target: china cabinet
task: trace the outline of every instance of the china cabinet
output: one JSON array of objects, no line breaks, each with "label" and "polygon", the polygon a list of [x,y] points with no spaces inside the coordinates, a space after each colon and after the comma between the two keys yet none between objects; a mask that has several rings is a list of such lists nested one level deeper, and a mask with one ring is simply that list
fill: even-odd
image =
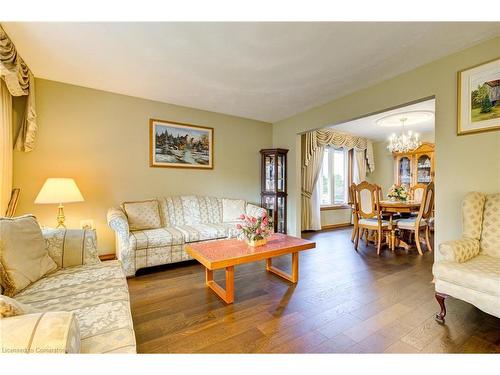
[{"label": "china cabinet", "polygon": [[430,143],[424,143],[413,151],[406,153],[393,153],[394,158],[395,178],[394,183],[398,185],[404,185],[410,187],[416,184],[427,184],[434,180],[435,171],[434,170],[434,144]]},{"label": "china cabinet", "polygon": [[274,231],[278,233],[286,233],[287,196],[286,186],[287,170],[287,149],[277,149],[263,149],[260,151],[261,155],[261,205],[268,210],[269,214],[272,219],[274,227]]}]

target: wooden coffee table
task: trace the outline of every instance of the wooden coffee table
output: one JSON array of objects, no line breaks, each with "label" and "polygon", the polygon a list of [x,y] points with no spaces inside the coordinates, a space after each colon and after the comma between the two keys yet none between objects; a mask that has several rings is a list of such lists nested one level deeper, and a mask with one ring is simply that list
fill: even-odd
[{"label": "wooden coffee table", "polygon": [[[298,259],[299,251],[315,248],[315,243],[310,241],[282,234],[273,234],[268,240],[267,245],[256,247],[252,247],[246,244],[246,242],[235,239],[228,239],[191,243],[187,244],[185,249],[189,255],[205,266],[206,272],[206,285],[212,289],[223,301],[229,304],[234,302],[234,266],[236,265],[258,261],[266,259],[266,270],[279,276],[293,283],[298,283]],[[286,254],[292,254],[292,272],[289,274],[277,268],[272,265],[272,258],[284,255]],[[226,286],[225,290],[213,280],[213,270],[225,268]]]}]

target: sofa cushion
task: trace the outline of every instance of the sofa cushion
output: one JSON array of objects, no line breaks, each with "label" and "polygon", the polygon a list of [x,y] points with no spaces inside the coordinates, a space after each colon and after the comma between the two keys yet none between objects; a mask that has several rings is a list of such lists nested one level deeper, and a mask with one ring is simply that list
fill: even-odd
[{"label": "sofa cushion", "polygon": [[480,238],[482,226],[483,214],[485,200],[485,195],[481,193],[477,192],[471,192],[466,195],[462,203],[462,223],[463,231],[462,236],[465,238],[477,239],[478,241]]},{"label": "sofa cushion", "polygon": [[51,259],[45,246],[45,242],[40,228],[35,217],[31,215],[27,215],[16,218],[0,218],[0,276],[5,295],[12,296],[27,287],[32,283],[40,279],[49,272],[54,271],[57,267],[56,263]]},{"label": "sofa cushion", "polygon": [[188,225],[196,224],[202,222],[201,214],[198,199],[196,196],[181,196],[182,206],[183,207],[184,223]]},{"label": "sofa cushion", "polygon": [[75,314],[70,312],[50,312],[48,313],[38,313],[16,316],[0,320],[0,332],[2,332],[2,339],[0,342],[2,353],[45,354],[53,354],[76,353],[80,353],[81,342],[78,324]]},{"label": "sofa cushion", "polygon": [[222,200],[218,198],[213,197],[201,196],[197,197],[200,210],[201,219],[201,223],[209,223],[216,224],[222,222]]},{"label": "sofa cushion", "polygon": [[185,243],[195,242],[209,240],[224,238],[227,236],[227,231],[225,227],[221,225],[215,224],[196,224],[192,225],[187,225],[177,226],[173,228],[182,233],[184,238]]},{"label": "sofa cushion", "polygon": [[163,208],[162,210],[164,222],[163,226],[170,227],[177,225],[185,225],[184,217],[184,213],[183,204],[182,200],[180,196],[170,196],[172,197],[167,197],[163,199],[162,206]]},{"label": "sofa cushion", "polygon": [[157,200],[146,200],[148,201],[126,202],[122,203],[122,207],[128,219],[129,227],[130,231],[137,230],[161,228],[161,221],[159,208],[159,204]]},{"label": "sofa cushion", "polygon": [[435,278],[467,288],[500,297],[500,259],[485,255],[479,255],[466,262],[462,263],[444,261],[435,263],[433,267],[433,271]]},{"label": "sofa cushion", "polygon": [[246,201],[238,199],[227,199],[222,199],[223,216],[223,222],[229,222],[239,220],[241,215],[246,213],[245,208]]},{"label": "sofa cushion", "polygon": [[482,253],[493,257],[500,258],[500,194],[487,195],[484,207],[483,222],[483,226],[481,236],[481,247]]},{"label": "sofa cushion", "polygon": [[41,312],[50,311],[73,311],[77,316],[81,337],[81,353],[135,352],[135,337],[131,315],[128,289],[126,279],[119,261],[107,261],[99,264],[86,266],[78,266],[59,270],[38,281],[17,295],[15,299]]},{"label": "sofa cushion", "polygon": [[43,235],[49,255],[56,263],[58,269],[68,267],[79,265],[85,265],[96,264],[100,262],[98,255],[96,233],[94,230],[69,229],[63,228],[51,228],[42,230]]},{"label": "sofa cushion", "polygon": [[132,246],[137,250],[155,247],[161,247],[173,245],[179,245],[184,243],[184,239],[183,234],[174,228],[166,227],[167,228],[152,229],[148,230],[136,231],[130,232],[130,241]]}]

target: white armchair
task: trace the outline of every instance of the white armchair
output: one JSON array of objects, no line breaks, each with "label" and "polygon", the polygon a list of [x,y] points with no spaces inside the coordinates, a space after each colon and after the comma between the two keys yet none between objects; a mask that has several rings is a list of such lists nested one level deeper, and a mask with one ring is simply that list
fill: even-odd
[{"label": "white armchair", "polygon": [[451,296],[470,303],[489,314],[500,317],[500,194],[485,195],[475,192],[466,194],[462,206],[462,216],[463,228],[462,239],[450,241],[440,244],[433,270],[435,281],[435,296],[442,310],[435,316],[438,322],[443,323],[446,314],[445,297]]}]

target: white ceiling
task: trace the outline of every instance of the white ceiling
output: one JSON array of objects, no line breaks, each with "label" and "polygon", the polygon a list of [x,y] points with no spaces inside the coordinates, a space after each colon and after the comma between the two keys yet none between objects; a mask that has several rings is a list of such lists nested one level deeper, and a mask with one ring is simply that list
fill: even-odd
[{"label": "white ceiling", "polygon": [[[384,141],[388,139],[391,134],[395,133],[399,134],[402,128],[398,127],[392,127],[382,126],[376,123],[377,120],[390,115],[412,111],[430,111],[435,112],[435,99],[428,100],[396,109],[379,113],[359,119],[332,126],[332,129],[368,138],[374,141]],[[410,130],[422,134],[426,133],[427,134],[434,132],[435,126],[435,120],[433,116],[431,119],[412,125],[405,125],[405,130]]]},{"label": "white ceiling", "polygon": [[186,106],[271,122],[275,122],[458,51],[500,34],[500,23],[307,23],[42,23],[23,23],[1,23],[23,57],[37,77]]}]

